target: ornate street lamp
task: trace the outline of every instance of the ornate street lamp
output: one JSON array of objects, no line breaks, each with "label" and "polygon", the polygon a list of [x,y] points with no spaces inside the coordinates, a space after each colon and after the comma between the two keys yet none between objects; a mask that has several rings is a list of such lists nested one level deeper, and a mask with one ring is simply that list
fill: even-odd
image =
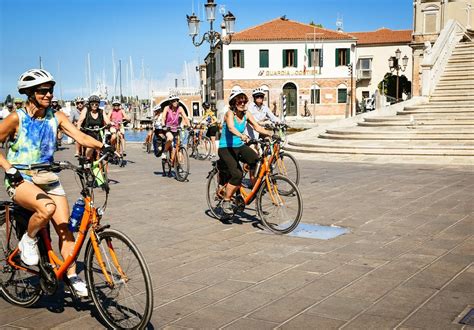
[{"label": "ornate street lamp", "polygon": [[213,29],[213,24],[216,18],[216,8],[217,4],[212,0],[208,0],[205,5],[206,19],[210,25],[210,29],[203,34],[201,38],[196,38],[199,34],[199,27],[200,21],[194,13],[191,16],[187,15],[187,21],[189,30],[189,34],[192,38],[193,45],[199,48],[206,40],[210,45],[209,60],[210,58],[210,71],[209,75],[211,79],[211,84],[210,99],[211,109],[215,111],[216,97],[215,74],[215,48],[221,43],[227,45],[231,43],[233,34],[235,33],[234,29],[236,17],[229,11],[223,17],[223,26],[225,29],[225,35],[222,35]]},{"label": "ornate street lamp", "polygon": [[388,59],[390,71],[392,72],[396,71],[397,78],[396,83],[396,101],[398,104],[399,100],[399,71],[405,72],[408,62],[409,58],[405,55],[402,59],[402,65],[398,64],[401,56],[401,52],[398,48],[395,52],[395,56],[392,56]]}]

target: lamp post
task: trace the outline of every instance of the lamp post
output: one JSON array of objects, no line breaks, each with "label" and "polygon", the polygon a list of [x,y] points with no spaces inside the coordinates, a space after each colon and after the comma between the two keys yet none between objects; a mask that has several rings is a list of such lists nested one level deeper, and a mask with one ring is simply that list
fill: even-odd
[{"label": "lamp post", "polygon": [[396,83],[396,101],[398,104],[399,100],[399,71],[405,72],[408,62],[409,59],[406,54],[402,59],[402,65],[400,65],[399,60],[400,62],[401,52],[398,48],[395,52],[395,56],[391,56],[388,61],[390,70],[392,72],[396,71],[397,78]]},{"label": "lamp post", "polygon": [[199,29],[200,19],[193,13],[191,16],[187,15],[187,21],[189,30],[189,34],[192,38],[193,45],[199,48],[206,40],[210,45],[209,60],[210,58],[210,72],[211,84],[210,99],[211,109],[215,111],[216,102],[215,69],[215,48],[220,43],[227,45],[231,43],[232,36],[234,33],[235,20],[236,20],[235,16],[229,11],[223,17],[225,31],[225,35],[223,35],[213,29],[213,24],[216,18],[215,13],[217,4],[214,3],[214,0],[207,0],[207,3],[205,4],[206,18],[210,25],[210,29],[202,35],[201,39],[197,38],[199,34]]}]

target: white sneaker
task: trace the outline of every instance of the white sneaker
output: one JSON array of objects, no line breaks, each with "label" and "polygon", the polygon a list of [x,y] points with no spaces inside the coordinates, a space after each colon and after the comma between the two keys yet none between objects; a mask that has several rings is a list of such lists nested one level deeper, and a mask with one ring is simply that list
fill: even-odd
[{"label": "white sneaker", "polygon": [[163,160],[166,160],[167,158],[167,152],[163,152],[161,156],[162,161]]},{"label": "white sneaker", "polygon": [[39,262],[39,253],[37,245],[37,239],[35,238],[30,238],[26,232],[22,237],[19,243],[18,247],[21,253],[21,259],[26,265],[33,266],[38,264]]},{"label": "white sneaker", "polygon": [[[72,274],[74,275],[68,275],[69,280],[70,280],[73,287],[77,295],[82,297],[86,297],[88,296],[88,292],[86,284],[77,274]],[[66,289],[65,291],[68,292],[70,291]]]}]

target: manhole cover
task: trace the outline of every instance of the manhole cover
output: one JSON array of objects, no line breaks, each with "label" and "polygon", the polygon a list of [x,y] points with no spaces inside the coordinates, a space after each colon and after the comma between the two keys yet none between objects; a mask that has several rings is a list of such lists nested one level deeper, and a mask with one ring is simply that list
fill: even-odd
[{"label": "manhole cover", "polygon": [[460,324],[472,326],[474,326],[474,308],[470,307],[468,307],[466,313],[466,310],[462,313],[461,314],[460,320],[457,322]]},{"label": "manhole cover", "polygon": [[289,236],[300,237],[308,238],[321,239],[327,240],[344,234],[349,233],[349,229],[335,226],[327,226],[311,224],[300,223],[295,230],[288,234]]}]

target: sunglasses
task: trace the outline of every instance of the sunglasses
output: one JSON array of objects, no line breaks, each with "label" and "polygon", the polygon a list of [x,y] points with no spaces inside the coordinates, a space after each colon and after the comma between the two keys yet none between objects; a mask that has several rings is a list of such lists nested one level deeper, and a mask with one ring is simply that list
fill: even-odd
[{"label": "sunglasses", "polygon": [[17,102],[19,103],[15,103],[15,105],[22,105],[24,103]]},{"label": "sunglasses", "polygon": [[264,98],[264,95],[256,95],[255,98]]},{"label": "sunglasses", "polygon": [[54,88],[52,87],[48,88],[39,88],[35,90],[36,93],[42,95],[46,95],[48,93],[53,94],[54,90]]},{"label": "sunglasses", "polygon": [[244,105],[248,102],[244,100],[240,100],[242,101],[237,101],[236,104],[239,105]]},{"label": "sunglasses", "polygon": [[84,102],[76,102],[76,105],[84,105]]},{"label": "sunglasses", "polygon": [[89,102],[89,105],[94,106],[99,106],[99,103],[97,102]]}]

